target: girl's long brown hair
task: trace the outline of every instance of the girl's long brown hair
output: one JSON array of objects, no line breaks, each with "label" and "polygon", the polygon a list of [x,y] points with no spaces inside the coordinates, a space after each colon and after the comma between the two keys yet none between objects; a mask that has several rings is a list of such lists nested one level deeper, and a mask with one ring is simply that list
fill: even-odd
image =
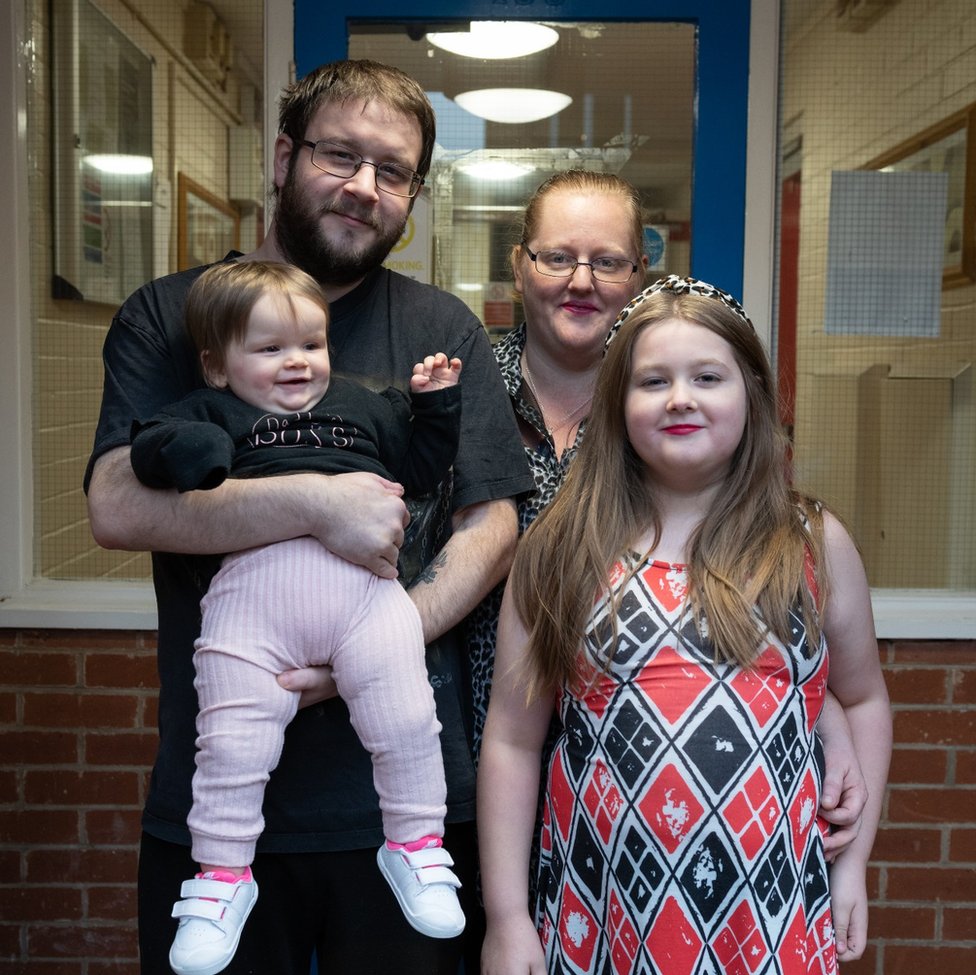
[{"label": "girl's long brown hair", "polygon": [[775,386],[764,348],[751,325],[714,297],[661,291],[646,298],[624,322],[610,346],[600,372],[585,439],[556,498],[529,529],[519,545],[509,581],[515,605],[529,633],[530,693],[544,692],[580,680],[579,655],[585,627],[597,599],[609,594],[609,570],[652,525],[654,549],[661,530],[660,515],[645,467],[627,439],[623,408],[631,377],[633,348],[642,331],[673,317],[708,328],[730,344],[744,379],[748,405],[745,430],[718,496],[689,541],[687,555],[691,611],[705,625],[717,659],[748,666],[757,659],[765,632],[793,644],[790,611],[799,601],[809,640],[820,641],[819,613],[805,575],[812,562],[817,603],[826,598],[820,507],[809,497],[789,488],[786,441],[778,422]]}]

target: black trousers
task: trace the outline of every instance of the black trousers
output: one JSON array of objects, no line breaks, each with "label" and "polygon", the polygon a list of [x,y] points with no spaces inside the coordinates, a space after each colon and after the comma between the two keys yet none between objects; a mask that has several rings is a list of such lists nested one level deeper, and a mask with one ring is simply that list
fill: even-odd
[{"label": "black trousers", "polygon": [[[467,928],[460,938],[445,940],[422,936],[407,924],[394,896],[375,863],[376,849],[330,853],[258,854],[252,866],[260,895],[245,926],[235,958],[225,970],[226,975],[309,975],[314,954],[320,975],[477,975],[484,922],[476,891],[477,857],[474,823],[449,826],[443,843],[455,860],[455,870],[464,885],[460,893]],[[178,924],[169,916],[183,881],[191,878],[198,869],[187,848],[143,834],[139,862],[139,940],[142,975],[172,975],[167,956]]]}]

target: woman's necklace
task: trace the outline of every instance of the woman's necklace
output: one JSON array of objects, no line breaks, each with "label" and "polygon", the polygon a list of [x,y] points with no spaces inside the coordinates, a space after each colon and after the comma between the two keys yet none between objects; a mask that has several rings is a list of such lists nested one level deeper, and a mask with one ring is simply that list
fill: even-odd
[{"label": "woman's necklace", "polygon": [[540,396],[532,377],[527,363],[527,359],[523,350],[520,362],[523,376],[538,405],[545,424],[550,433],[554,433],[564,427],[580,413],[587,406],[591,403],[593,396],[591,391],[580,403],[562,416],[557,423],[550,425],[547,421]]}]

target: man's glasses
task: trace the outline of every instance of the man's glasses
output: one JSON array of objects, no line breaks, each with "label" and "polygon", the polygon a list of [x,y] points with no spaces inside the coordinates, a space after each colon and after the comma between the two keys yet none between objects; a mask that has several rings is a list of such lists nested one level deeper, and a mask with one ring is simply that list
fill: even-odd
[{"label": "man's glasses", "polygon": [[416,195],[424,181],[418,173],[393,163],[376,163],[366,160],[359,154],[341,145],[327,141],[312,142],[308,140],[300,140],[300,144],[311,149],[311,163],[321,171],[334,176],[347,179],[355,175],[364,164],[374,168],[376,185],[378,189],[395,196],[411,198]]},{"label": "man's glasses", "polygon": [[539,273],[549,276],[561,278],[570,278],[579,266],[587,266],[596,280],[608,283],[623,283],[629,280],[636,271],[638,265],[627,259],[608,257],[597,258],[590,262],[579,261],[564,252],[556,250],[533,253],[524,240],[522,245]]}]

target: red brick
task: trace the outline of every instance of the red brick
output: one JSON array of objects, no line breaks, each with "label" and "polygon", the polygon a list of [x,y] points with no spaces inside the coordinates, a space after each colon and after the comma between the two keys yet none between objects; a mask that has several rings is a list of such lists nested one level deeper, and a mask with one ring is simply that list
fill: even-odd
[{"label": "red brick", "polygon": [[132,765],[151,766],[155,759],[158,743],[158,734],[146,731],[127,733],[94,733],[84,735],[86,764],[118,766]]},{"label": "red brick", "polygon": [[938,944],[928,945],[909,945],[887,944],[884,950],[884,975],[916,975],[920,972],[937,972],[941,975],[972,975],[974,958],[971,948],[944,946]]},{"label": "red brick", "polygon": [[31,687],[42,685],[52,686],[57,685],[75,686],[78,682],[80,662],[75,653],[43,652],[16,650],[0,652],[0,682],[9,688],[20,685]]},{"label": "red brick", "polygon": [[955,782],[959,785],[976,785],[976,750],[962,749],[957,749],[955,752]]},{"label": "red brick", "polygon": [[32,926],[28,931],[28,953],[31,958],[76,958],[89,959],[93,958],[114,959],[136,958],[137,954],[137,933],[134,925],[130,928],[115,924],[94,924],[90,922],[83,926]]},{"label": "red brick", "polygon": [[0,804],[7,803],[14,803],[20,800],[20,779],[18,773],[12,769],[2,769],[0,772]]},{"label": "red brick", "polygon": [[20,646],[21,640],[21,630],[14,628],[0,628],[0,648]]},{"label": "red brick", "polygon": [[976,934],[976,908],[971,907],[961,908],[947,906],[943,908],[942,940],[947,942],[956,941],[965,941],[972,942]]},{"label": "red brick", "polygon": [[137,872],[137,850],[84,849],[30,851],[26,855],[27,866],[26,883],[71,883],[94,884],[131,883]]},{"label": "red brick", "polygon": [[947,784],[948,770],[948,750],[897,746],[893,748],[888,778],[889,783],[903,783]]},{"label": "red brick", "polygon": [[[0,958],[12,958],[19,957],[21,952],[20,939],[20,933],[21,929],[19,925],[0,924]],[[0,971],[4,971],[1,967]]]},{"label": "red brick", "polygon": [[85,972],[92,972],[92,968],[83,969],[83,962],[79,960],[42,960],[30,959],[11,963],[0,962],[0,975],[81,975]]},{"label": "red brick", "polygon": [[951,688],[952,700],[954,704],[965,704],[976,705],[976,667],[972,668],[957,669],[952,672]]},{"label": "red brick", "polygon": [[119,884],[103,887],[97,886],[89,887],[87,891],[88,903],[88,916],[95,919],[114,920],[137,917],[137,891],[135,883],[127,885]]},{"label": "red brick", "polygon": [[82,693],[69,694],[24,693],[24,726],[71,728],[127,728],[135,726],[138,698],[133,695],[117,695]]},{"label": "red brick", "polygon": [[139,631],[123,630],[21,630],[21,645],[33,647],[48,647],[72,650],[138,650],[148,646],[143,633]]},{"label": "red brick", "polygon": [[931,940],[935,938],[936,930],[936,911],[934,907],[906,907],[871,904],[869,914],[869,938],[873,940],[880,939],[905,940]]},{"label": "red brick", "polygon": [[[949,850],[949,859],[953,861],[976,862],[976,828],[960,829],[953,828],[950,833]],[[976,939],[976,928],[973,934]],[[976,814],[976,808],[973,813]]]},{"label": "red brick", "polygon": [[924,867],[911,867],[889,866],[886,871],[886,900],[891,901],[904,901],[963,902],[976,901],[976,871],[966,867],[944,867],[932,865]]},{"label": "red brick", "polygon": [[137,772],[119,771],[27,771],[25,778],[25,800],[29,803],[43,805],[86,805],[97,806],[136,805],[140,803],[140,778]]},{"label": "red brick", "polygon": [[58,845],[75,844],[79,842],[79,813],[74,810],[35,809],[25,810],[10,810],[0,811],[0,841],[20,845]]},{"label": "red brick", "polygon": [[972,821],[976,802],[976,788],[911,788],[893,786],[888,789],[887,810],[887,821],[893,824],[916,822],[925,825],[936,823],[968,823]]},{"label": "red brick", "polygon": [[898,664],[919,664],[929,667],[945,665],[957,665],[976,664],[976,641],[972,640],[947,641],[892,641],[888,653],[890,662]]},{"label": "red brick", "polygon": [[896,862],[914,862],[937,863],[941,858],[942,834],[940,830],[935,828],[897,828],[882,826],[877,833],[871,854],[871,861],[875,863]]},{"label": "red brick", "polygon": [[141,835],[141,807],[128,810],[111,809],[89,810],[84,812],[85,834],[88,842],[98,845],[116,845],[137,844]]},{"label": "red brick", "polygon": [[78,887],[59,887],[48,885],[38,886],[0,887],[0,915],[7,921],[21,921],[25,922],[67,920],[79,920],[82,916],[82,890]]},{"label": "red brick", "polygon": [[942,704],[949,703],[947,688],[948,674],[945,668],[931,669],[916,667],[889,667],[884,670],[884,676],[892,704]]},{"label": "red brick", "polygon": [[96,961],[89,962],[87,970],[87,975],[141,975],[141,970],[137,961],[128,962],[118,961]]},{"label": "red brick", "polygon": [[20,878],[21,855],[19,851],[4,849],[0,851],[0,877],[6,882],[17,883]]},{"label": "red brick", "polygon": [[76,734],[68,732],[49,732],[35,730],[22,732],[7,732],[0,736],[0,762],[11,765],[66,764],[75,764],[79,761],[78,739]]},{"label": "red brick", "polygon": [[976,745],[976,708],[965,710],[954,708],[905,711],[895,710],[893,715],[894,723],[894,743],[961,745]]},{"label": "red brick", "polygon": [[0,692],[0,724],[12,725],[16,722],[17,716],[17,706],[18,696],[14,693],[4,693]]},{"label": "red brick", "polygon": [[158,674],[155,653],[144,652],[137,654],[88,654],[85,659],[85,684],[89,687],[138,688],[156,688],[158,684]]},{"label": "red brick", "polygon": [[158,723],[158,695],[141,698],[140,705],[142,709],[141,726],[145,728],[157,729]]}]

